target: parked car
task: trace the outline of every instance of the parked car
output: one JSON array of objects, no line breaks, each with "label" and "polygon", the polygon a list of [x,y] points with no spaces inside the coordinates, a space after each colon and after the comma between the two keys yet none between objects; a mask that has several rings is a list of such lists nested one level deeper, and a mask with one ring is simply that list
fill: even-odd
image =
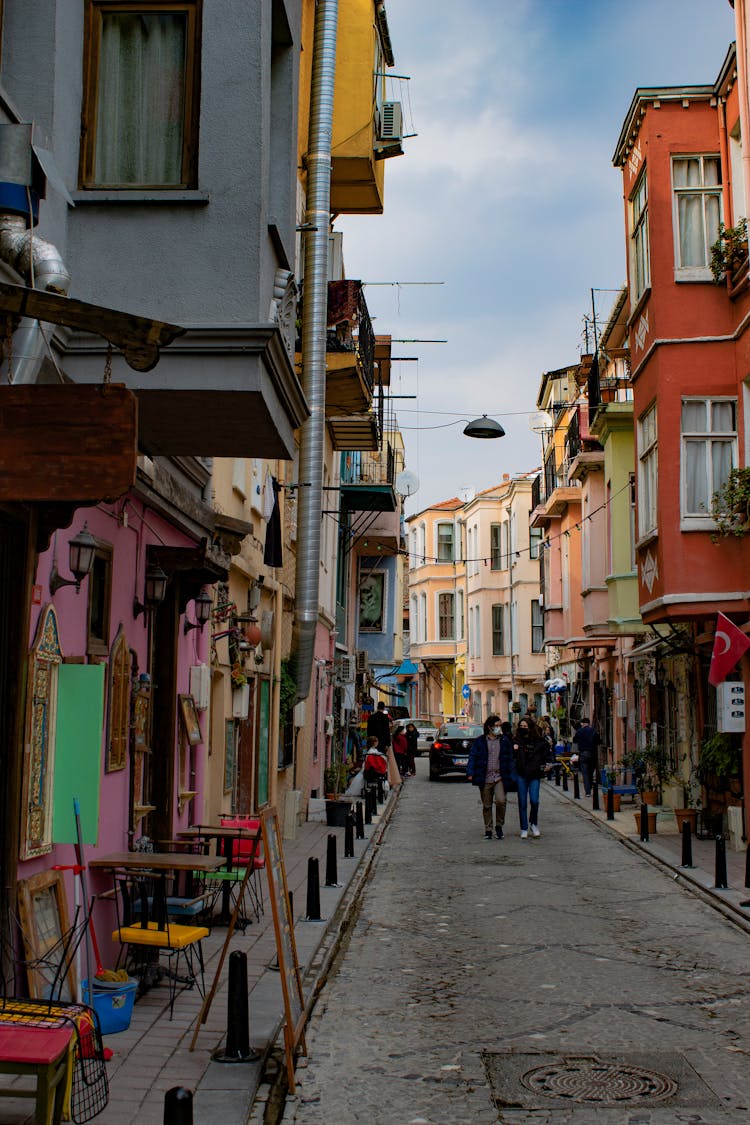
[{"label": "parked car", "polygon": [[434,740],[430,752],[429,777],[431,781],[436,781],[446,774],[466,774],[468,755],[472,742],[483,733],[483,728],[480,724],[465,723],[443,724]]},{"label": "parked car", "polygon": [[438,728],[435,724],[428,721],[416,720],[414,723],[418,733],[417,754],[428,753],[433,744]]}]

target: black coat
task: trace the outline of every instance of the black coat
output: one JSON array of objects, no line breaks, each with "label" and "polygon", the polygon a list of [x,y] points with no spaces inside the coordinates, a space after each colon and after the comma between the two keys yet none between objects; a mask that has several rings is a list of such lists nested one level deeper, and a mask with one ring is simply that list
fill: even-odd
[{"label": "black coat", "polygon": [[385,750],[391,745],[390,722],[388,715],[383,710],[376,710],[370,717],[367,724],[367,735],[377,737],[379,749]]},{"label": "black coat", "polygon": [[542,778],[550,758],[550,747],[545,739],[521,728],[514,734],[514,752],[517,775],[528,781]]},{"label": "black coat", "polygon": [[[475,740],[471,746],[467,766],[467,778],[476,786],[483,786],[485,782],[488,758],[488,744],[486,735],[482,735]],[[517,782],[512,743],[508,735],[501,735],[500,742],[499,767],[502,781],[506,792],[516,790]]]}]

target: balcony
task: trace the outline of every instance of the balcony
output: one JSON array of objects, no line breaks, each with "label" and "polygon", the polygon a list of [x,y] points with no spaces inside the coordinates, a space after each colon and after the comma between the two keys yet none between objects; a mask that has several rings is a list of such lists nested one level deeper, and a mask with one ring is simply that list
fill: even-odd
[{"label": "balcony", "polygon": [[394,450],[388,442],[381,450],[373,452],[349,452],[342,455],[341,492],[342,509],[349,512],[373,512],[394,513],[398,510],[395,489],[396,458]]},{"label": "balcony", "polygon": [[633,401],[633,393],[630,378],[629,349],[609,349],[609,361],[604,371],[600,373],[598,362],[593,364],[588,377],[588,403],[589,417],[592,422],[599,407],[607,404]]}]

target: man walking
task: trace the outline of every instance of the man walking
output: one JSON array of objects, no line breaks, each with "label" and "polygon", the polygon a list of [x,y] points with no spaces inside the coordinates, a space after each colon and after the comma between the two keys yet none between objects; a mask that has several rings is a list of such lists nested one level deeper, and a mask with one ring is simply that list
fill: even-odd
[{"label": "man walking", "polygon": [[579,757],[579,765],[583,781],[585,795],[590,796],[593,775],[598,766],[598,747],[601,742],[600,736],[587,717],[583,717],[581,723],[573,737],[573,744],[577,749]]},{"label": "man walking", "polygon": [[370,717],[367,724],[367,733],[368,737],[372,735],[378,738],[378,748],[385,754],[391,743],[390,719],[385,707],[384,701],[380,700],[377,705],[377,708]]}]

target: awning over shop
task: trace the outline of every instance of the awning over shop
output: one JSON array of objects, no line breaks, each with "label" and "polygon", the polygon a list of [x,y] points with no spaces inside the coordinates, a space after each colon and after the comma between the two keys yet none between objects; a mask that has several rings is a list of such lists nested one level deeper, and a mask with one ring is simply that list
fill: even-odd
[{"label": "awning over shop", "polygon": [[663,639],[655,637],[641,644],[636,646],[624,654],[626,659],[636,659],[646,655],[654,650],[664,643]]},{"label": "awning over shop", "polygon": [[395,676],[413,676],[418,674],[418,667],[415,663],[408,659],[405,659],[395,670],[393,674]]}]

